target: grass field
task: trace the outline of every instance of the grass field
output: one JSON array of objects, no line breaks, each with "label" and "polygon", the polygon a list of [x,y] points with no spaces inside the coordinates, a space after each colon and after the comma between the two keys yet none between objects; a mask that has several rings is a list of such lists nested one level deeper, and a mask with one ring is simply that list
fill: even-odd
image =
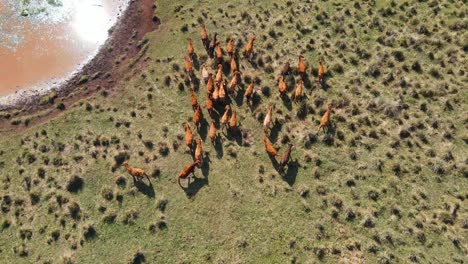
[{"label": "grass field", "polygon": [[[106,87],[88,99],[80,101],[52,120],[17,133],[5,133],[0,139],[0,258],[2,263],[343,263],[466,263],[468,250],[468,147],[467,17],[464,1],[190,1],[164,1],[156,1],[156,15],[161,21],[160,27],[145,38],[142,56],[148,65],[139,68],[124,54],[119,62],[130,65],[125,82],[106,93]],[[200,39],[200,23],[205,23],[210,34],[216,31],[224,49],[229,36],[234,36],[240,53],[250,37],[256,35],[254,59],[250,63],[239,54],[239,65],[242,72],[241,96],[252,78],[256,78],[257,102],[252,108],[235,99],[230,105],[237,110],[242,137],[236,139],[221,134],[222,142],[215,148],[205,134],[210,120],[206,110],[200,135],[204,141],[205,161],[194,182],[185,190],[177,185],[176,177],[180,170],[193,160],[186,150],[182,124],[192,119],[189,86],[183,68],[188,37],[193,38],[198,62],[208,60]],[[276,79],[284,62],[289,61],[295,69],[298,54],[303,54],[308,64],[305,98],[299,104],[279,97]],[[288,143],[293,143],[292,161],[283,173],[277,173],[264,149],[262,122],[269,105],[275,105],[271,140],[282,154]],[[121,164],[127,157],[131,165],[144,169],[150,174],[152,185],[134,183]],[[317,128],[328,103],[333,103],[332,128],[326,133],[317,133]],[[323,58],[327,75],[325,89],[316,85],[318,60]],[[197,96],[200,103],[205,104],[205,84],[201,82]],[[299,77],[295,74],[288,77],[291,94]],[[24,126],[25,122],[2,113],[3,117]],[[210,71],[214,73],[215,63],[209,58]],[[51,108],[60,105],[50,99]]]}]

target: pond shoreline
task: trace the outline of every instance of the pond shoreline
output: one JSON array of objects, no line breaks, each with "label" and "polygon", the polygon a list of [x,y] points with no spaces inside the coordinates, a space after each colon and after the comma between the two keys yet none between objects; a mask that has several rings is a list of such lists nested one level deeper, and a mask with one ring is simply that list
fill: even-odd
[{"label": "pond shoreline", "polygon": [[[160,22],[158,18],[154,16],[154,11],[156,7],[153,0],[130,0],[125,10],[111,29],[111,33],[106,41],[100,48],[96,55],[92,58],[79,70],[66,80],[53,87],[31,90],[20,91],[13,94],[0,98],[0,111],[6,112],[21,112],[13,118],[16,118],[53,107],[51,104],[44,104],[44,97],[49,97],[52,93],[53,101],[62,103],[65,107],[82,98],[90,95],[99,90],[110,89],[121,79],[124,74],[125,70],[128,71],[128,61],[140,52],[142,47],[140,43],[146,34],[156,29]],[[4,128],[11,125],[8,119],[12,118],[0,118],[0,127]],[[127,63],[115,63],[124,56]],[[58,108],[50,111],[55,112],[59,111]]]}]

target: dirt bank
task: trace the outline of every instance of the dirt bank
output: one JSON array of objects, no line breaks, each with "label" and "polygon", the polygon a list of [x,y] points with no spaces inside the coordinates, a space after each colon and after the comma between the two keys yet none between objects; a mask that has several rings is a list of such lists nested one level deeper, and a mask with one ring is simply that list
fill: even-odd
[{"label": "dirt bank", "polygon": [[[78,72],[72,76],[69,80],[58,86],[46,91],[35,91],[19,93],[0,100],[0,131],[13,131],[25,129],[25,127],[43,122],[58,115],[69,106],[78,100],[89,96],[99,90],[105,90],[110,94],[129,70],[129,61],[137,60],[133,67],[137,67],[140,61],[134,58],[142,49],[142,41],[146,33],[154,30],[160,24],[159,19],[154,16],[155,5],[153,0],[131,0],[127,8],[118,21],[110,31],[110,36],[95,57]],[[20,120],[24,117],[33,115],[40,112],[44,113],[34,118],[29,118],[28,122],[12,120]],[[57,109],[57,104],[62,104],[61,109]]]}]

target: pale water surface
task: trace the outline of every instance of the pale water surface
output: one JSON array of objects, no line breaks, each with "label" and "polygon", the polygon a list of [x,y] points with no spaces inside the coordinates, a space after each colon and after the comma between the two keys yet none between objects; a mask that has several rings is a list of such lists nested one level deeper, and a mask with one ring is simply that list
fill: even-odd
[{"label": "pale water surface", "polygon": [[105,41],[108,36],[108,31],[126,6],[128,0],[0,0],[0,97],[22,90],[50,87],[66,79],[96,54],[99,48]]}]

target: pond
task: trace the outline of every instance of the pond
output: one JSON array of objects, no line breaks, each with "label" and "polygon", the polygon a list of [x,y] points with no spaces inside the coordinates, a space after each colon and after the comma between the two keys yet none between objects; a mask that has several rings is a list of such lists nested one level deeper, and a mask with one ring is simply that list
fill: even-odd
[{"label": "pond", "polygon": [[0,97],[11,94],[17,91],[49,87],[53,86],[68,78],[79,69],[96,54],[100,47],[107,39],[109,30],[126,7],[128,0],[0,0]]}]

